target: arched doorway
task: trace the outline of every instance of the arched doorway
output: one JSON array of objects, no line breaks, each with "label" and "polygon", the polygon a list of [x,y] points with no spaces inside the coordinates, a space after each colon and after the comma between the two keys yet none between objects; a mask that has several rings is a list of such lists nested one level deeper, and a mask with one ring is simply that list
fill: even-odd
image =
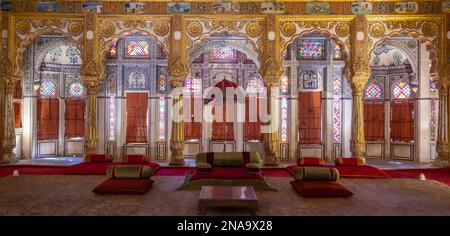
[{"label": "arched doorway", "polygon": [[[86,104],[86,92],[80,77],[80,66],[82,62],[79,49],[71,40],[63,36],[55,34],[38,36],[28,47],[24,55],[25,91],[27,95],[33,94],[33,98],[27,98],[25,103],[30,105],[25,107],[23,116],[27,121],[32,119],[32,128],[33,152],[32,156],[37,157],[65,157],[82,156],[84,151],[85,108]],[[31,111],[24,112],[29,109]]]},{"label": "arched doorway", "polygon": [[[184,84],[185,98],[184,108],[185,116],[184,122],[185,132],[185,156],[193,156],[200,151],[233,151],[254,150],[263,151],[261,135],[255,135],[247,130],[261,123],[258,118],[249,126],[250,119],[245,120],[248,114],[244,99],[231,99],[234,103],[228,104],[225,97],[227,88],[233,88],[243,96],[248,96],[253,93],[243,93],[248,86],[263,86],[257,90],[264,90],[264,83],[253,84],[249,81],[263,81],[258,72],[259,63],[256,59],[257,55],[244,37],[234,35],[227,32],[213,34],[189,52],[190,57],[189,61],[190,65],[191,75],[187,77]],[[223,115],[223,122],[213,121],[209,122],[203,115],[203,111],[205,107],[214,103],[209,103],[205,97],[213,87],[223,92],[223,102],[213,108],[214,112],[221,110]],[[244,117],[242,121],[236,122],[238,116]]]},{"label": "arched doorway", "polygon": [[132,33],[112,42],[104,60],[105,64],[105,78],[101,93],[105,95],[102,102],[106,112],[103,118],[105,133],[106,153],[113,155],[117,158],[123,155],[132,154],[139,154],[150,155],[159,160],[163,160],[167,157],[168,101],[168,94],[170,89],[168,85],[167,62],[167,55],[164,46],[149,36],[138,33]]},{"label": "arched doorway", "polygon": [[420,80],[419,63],[420,44],[417,40],[410,37],[392,37],[376,45],[371,55],[371,63],[372,75],[367,84],[365,89],[364,116],[366,147],[366,155],[370,157],[387,158],[409,160],[414,160],[416,155],[417,145],[417,130],[418,110],[415,100],[419,97]]}]

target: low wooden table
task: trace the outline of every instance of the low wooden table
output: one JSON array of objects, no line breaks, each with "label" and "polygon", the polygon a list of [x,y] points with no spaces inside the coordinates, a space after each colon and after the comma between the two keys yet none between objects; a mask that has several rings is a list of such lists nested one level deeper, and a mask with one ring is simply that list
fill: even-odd
[{"label": "low wooden table", "polygon": [[202,186],[199,197],[199,201],[198,208],[199,214],[206,214],[206,208],[211,207],[222,207],[245,208],[249,208],[252,210],[252,214],[258,214],[259,210],[256,194],[252,186]]}]

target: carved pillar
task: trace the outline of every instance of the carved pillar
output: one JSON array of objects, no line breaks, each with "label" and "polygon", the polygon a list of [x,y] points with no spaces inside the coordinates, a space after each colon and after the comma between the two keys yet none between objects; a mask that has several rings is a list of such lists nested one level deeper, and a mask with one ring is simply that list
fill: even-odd
[{"label": "carved pillar", "polygon": [[267,114],[269,115],[270,119],[265,125],[267,129],[263,130],[264,143],[264,147],[266,154],[265,165],[274,166],[278,165],[278,155],[279,139],[278,135],[279,119],[279,105],[278,107],[279,99],[279,83],[281,77],[283,73],[283,69],[280,63],[276,60],[272,58],[269,58],[264,65],[263,69],[264,75],[264,79],[267,89]]},{"label": "carved pillar", "polygon": [[172,87],[172,117],[170,143],[170,148],[171,152],[170,163],[172,165],[184,165],[184,158],[183,154],[184,148],[184,137],[183,104],[183,89],[182,89],[184,78],[188,75],[189,71],[186,63],[180,59],[173,59],[169,64],[169,68],[168,68],[170,83]]},{"label": "carved pillar", "polygon": [[13,151],[16,146],[16,141],[14,121],[13,92],[14,94],[15,85],[19,78],[15,76],[7,75],[2,75],[1,78],[3,85],[4,91],[4,95],[3,99],[4,103],[1,118],[3,122],[3,133],[2,142],[3,152],[0,163],[9,163],[10,161],[14,161],[16,157]]},{"label": "carved pillar", "polygon": [[97,89],[100,82],[98,79],[98,73],[96,64],[91,58],[87,58],[83,65],[81,69],[82,78],[84,85],[87,90],[87,107],[86,111],[85,142],[85,154],[90,154],[97,153],[98,149],[98,139],[97,116]]},{"label": "carved pillar", "polygon": [[441,75],[438,81],[439,87],[439,102],[438,123],[437,144],[436,146],[437,158],[433,164],[437,166],[446,167],[450,166],[448,131],[449,105],[448,97],[449,93],[449,83],[448,78],[444,77],[446,76],[445,70]]},{"label": "carved pillar", "polygon": [[364,89],[371,74],[371,70],[368,61],[360,58],[353,66],[353,75],[351,84],[352,90],[352,123],[351,144],[351,148],[352,156],[359,157],[365,157],[365,146],[364,123],[364,114],[363,97]]}]

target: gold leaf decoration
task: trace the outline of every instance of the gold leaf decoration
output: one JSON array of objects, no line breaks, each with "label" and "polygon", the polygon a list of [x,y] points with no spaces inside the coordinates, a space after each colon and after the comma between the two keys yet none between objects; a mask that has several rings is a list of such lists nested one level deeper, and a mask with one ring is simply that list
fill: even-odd
[{"label": "gold leaf decoration", "polygon": [[294,35],[296,32],[296,25],[291,22],[286,22],[282,24],[281,29],[282,34],[286,37],[290,37]]},{"label": "gold leaf decoration", "polygon": [[265,78],[279,78],[283,73],[283,69],[281,64],[276,60],[272,57],[270,57],[265,61],[263,69],[263,74]]},{"label": "gold leaf decoration", "polygon": [[82,33],[83,29],[82,25],[80,24],[82,23],[76,22],[71,22],[68,27],[68,32],[73,36],[78,36]]},{"label": "gold leaf decoration", "polygon": [[87,57],[85,61],[84,59],[80,70],[80,74],[87,77],[96,77],[98,74],[98,69],[97,64],[93,59],[92,57]]},{"label": "gold leaf decoration", "polygon": [[113,36],[116,30],[115,25],[111,22],[107,21],[109,22],[104,22],[100,24],[100,30],[99,30],[101,35],[106,38],[109,38]]},{"label": "gold leaf decoration", "polygon": [[156,22],[154,26],[154,30],[155,34],[159,36],[163,36],[167,34],[169,31],[169,26],[167,22],[159,21],[157,22]]},{"label": "gold leaf decoration", "polygon": [[185,62],[179,58],[175,58],[170,61],[168,71],[169,75],[173,77],[184,77],[189,73],[189,69]]},{"label": "gold leaf decoration", "polygon": [[347,23],[339,23],[335,28],[336,35],[343,38],[347,37],[350,33],[350,25]]},{"label": "gold leaf decoration", "polygon": [[24,35],[28,34],[30,32],[31,28],[31,26],[29,22],[22,20],[21,20],[16,23],[16,30],[19,34]]},{"label": "gold leaf decoration", "polygon": [[438,25],[434,22],[430,21],[426,21],[428,22],[423,23],[422,27],[422,31],[425,36],[428,37],[434,37],[438,34],[439,30],[439,29]]},{"label": "gold leaf decoration", "polygon": [[385,35],[385,28],[383,24],[379,23],[373,23],[369,28],[369,33],[372,37],[377,38],[379,38]]},{"label": "gold leaf decoration", "polygon": [[195,21],[191,21],[188,25],[187,30],[188,34],[193,37],[197,37],[198,36],[202,33],[203,29],[202,25],[199,22]]},{"label": "gold leaf decoration", "polygon": [[253,38],[254,38],[258,37],[261,33],[262,31],[261,26],[259,22],[250,22],[246,27],[246,31],[247,35]]},{"label": "gold leaf decoration", "polygon": [[0,55],[0,74],[2,75],[6,75],[11,73],[12,71],[12,64],[10,60],[5,56],[4,55]]}]

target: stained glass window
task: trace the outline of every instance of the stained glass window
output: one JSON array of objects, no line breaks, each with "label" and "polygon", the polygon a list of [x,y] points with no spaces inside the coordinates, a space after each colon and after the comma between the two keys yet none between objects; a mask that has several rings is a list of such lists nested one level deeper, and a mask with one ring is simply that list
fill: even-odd
[{"label": "stained glass window", "polygon": [[411,89],[410,84],[402,82],[394,84],[393,89],[393,94],[394,98],[401,99],[405,98],[409,98],[411,94]]},{"label": "stained glass window", "polygon": [[289,92],[289,88],[288,79],[287,75],[283,75],[281,78],[280,83],[280,87],[282,95],[283,94],[287,94]]},{"label": "stained glass window", "polygon": [[219,48],[214,48],[213,51],[213,59],[221,61],[234,61],[236,57],[235,58],[235,53],[233,49],[231,48],[226,47],[223,47]]},{"label": "stained glass window", "polygon": [[370,99],[377,99],[381,98],[381,91],[380,86],[377,85],[373,83],[372,83],[368,85],[366,89],[366,97]]},{"label": "stained glass window", "polygon": [[246,90],[247,93],[263,93],[264,91],[264,84],[262,79],[260,75],[255,75],[254,78],[251,79],[247,81]]},{"label": "stained glass window", "polygon": [[165,139],[166,131],[165,133],[166,117],[166,101],[164,97],[160,97],[159,106],[159,138],[160,140],[164,140]]},{"label": "stained glass window", "polygon": [[299,44],[298,49],[298,59],[303,60],[307,59],[314,60],[322,60],[324,57],[324,41],[323,41],[302,40]]},{"label": "stained glass window", "polygon": [[285,97],[281,99],[281,141],[285,142],[288,141],[288,101]]},{"label": "stained glass window", "polygon": [[115,58],[117,55],[117,42],[113,42],[110,47],[109,54],[110,57]]},{"label": "stained glass window", "polygon": [[149,43],[146,41],[128,41],[127,44],[127,55],[130,56],[148,56],[149,54]]},{"label": "stained glass window", "polygon": [[79,82],[74,82],[76,83],[72,83],[69,88],[69,95],[72,96],[82,96],[84,93],[84,89],[83,85]]},{"label": "stained glass window", "polygon": [[343,57],[341,49],[339,45],[335,45],[333,49],[333,59],[336,60],[342,60]]},{"label": "stained glass window", "polygon": [[431,137],[431,141],[435,141],[436,137],[436,107],[436,102],[435,100],[431,100],[431,113],[430,124],[431,128],[430,133]]},{"label": "stained glass window", "polygon": [[334,142],[340,142],[341,140],[341,111],[342,113],[341,106],[341,101],[337,99],[338,100],[334,100],[333,113],[333,138]]},{"label": "stained glass window", "polygon": [[56,94],[56,83],[53,81],[49,80],[45,80],[41,83],[40,90],[40,95],[43,96],[55,96]]},{"label": "stained glass window", "polygon": [[158,67],[158,87],[159,93],[164,93],[166,92],[167,84],[167,74],[166,67]]},{"label": "stained glass window", "polygon": [[109,140],[115,140],[116,128],[116,98],[114,97],[110,97],[109,108]]},{"label": "stained glass window", "polygon": [[336,95],[340,96],[342,93],[342,86],[341,77],[339,76],[335,76],[333,79],[333,89],[334,95]]},{"label": "stained glass window", "polygon": [[184,82],[184,86],[183,91],[187,93],[193,93],[197,94],[201,92],[202,86],[201,79],[194,78],[191,76],[187,76]]}]

